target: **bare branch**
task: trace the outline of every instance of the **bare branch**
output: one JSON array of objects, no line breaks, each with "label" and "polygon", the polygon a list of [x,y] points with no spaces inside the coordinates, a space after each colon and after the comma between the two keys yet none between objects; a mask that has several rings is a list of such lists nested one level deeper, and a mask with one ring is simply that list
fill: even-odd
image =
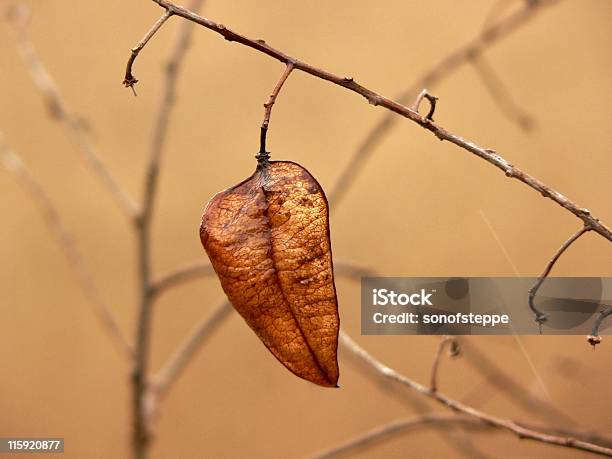
[{"label": "bare branch", "polygon": [[124,86],[131,88],[135,96],[136,94],[134,86],[138,81],[132,73],[132,67],[135,60],[140,52],[146,45],[153,36],[173,14],[167,10],[151,28],[137,45],[131,49],[131,54],[126,66],[125,76],[123,82]]},{"label": "bare branch", "polygon": [[[424,428],[443,429],[449,429],[458,426],[465,430],[476,431],[489,430],[493,427],[474,418],[452,414],[439,414],[435,413],[422,415],[404,419],[395,420],[372,429],[336,446],[331,447],[312,456],[313,459],[329,459],[361,452],[393,438],[412,431]],[[544,431],[565,436],[572,435],[578,435],[583,439],[590,438],[590,441],[609,442],[607,438],[585,432],[576,432],[557,429],[539,428]],[[539,427],[529,427],[534,430]]]},{"label": "bare branch", "polygon": [[503,114],[507,116],[511,121],[516,123],[523,131],[531,131],[535,125],[534,119],[517,104],[506,87],[504,83],[494,69],[483,55],[474,55],[471,61],[472,65],[483,84]]},{"label": "bare branch", "polygon": [[4,135],[0,131],[0,158],[4,167],[15,175],[19,182],[31,196],[40,209],[46,224],[52,232],[83,292],[93,306],[95,315],[104,329],[123,354],[131,358],[133,349],[124,336],[118,324],[109,307],[105,302],[95,284],[93,276],[86,264],[75,242],[74,235],[65,225],[59,213],[44,189],[34,177],[18,155],[4,142]]},{"label": "bare branch", "polygon": [[154,295],[158,295],[169,289],[200,278],[213,275],[215,274],[211,264],[207,261],[200,261],[186,265],[170,272],[162,275],[152,281],[152,289]]},{"label": "bare branch", "polygon": [[512,420],[500,418],[487,414],[453,399],[438,391],[434,392],[421,384],[399,373],[383,364],[368,353],[349,337],[342,329],[340,335],[340,341],[343,348],[361,361],[368,369],[370,373],[383,380],[397,383],[433,400],[457,413],[471,417],[502,430],[510,432],[522,439],[529,439],[543,443],[585,451],[606,456],[612,456],[612,449],[585,441],[569,436],[559,436],[528,428]]},{"label": "bare branch", "polygon": [[529,291],[529,306],[533,313],[534,313],[536,322],[540,325],[540,332],[541,330],[541,325],[547,321],[547,315],[537,308],[534,303],[534,299],[540,287],[549,274],[556,262],[565,251],[580,237],[587,232],[591,230],[587,223],[586,225],[574,234],[560,247],[552,258],[548,263],[544,271],[540,276],[535,284]]},{"label": "bare branch", "polygon": [[[470,346],[469,351],[464,353],[466,360],[478,371],[483,373],[486,379],[503,393],[508,394],[511,400],[518,402],[524,409],[547,418],[556,420],[563,419],[570,424],[574,422],[554,406],[542,401],[525,390],[515,381],[492,361],[466,340],[462,340],[461,347]],[[153,282],[155,295],[159,295],[168,290],[198,279],[214,275],[214,271],[209,262],[203,260],[188,264],[160,276]],[[362,277],[373,277],[380,276],[380,273],[373,269],[347,260],[334,260],[334,275],[359,282]]]},{"label": "bare branch", "polygon": [[182,373],[186,367],[193,359],[198,350],[212,337],[217,330],[231,315],[233,308],[228,301],[224,300],[211,314],[196,325],[193,330],[157,373],[149,382],[145,391],[142,395],[142,410],[143,421],[149,430],[157,415],[159,404]]},{"label": "bare branch", "polygon": [[[233,31],[222,25],[200,16],[193,12],[166,0],[152,0],[156,3],[175,14],[198,24],[219,34],[229,41],[234,41],[258,51],[286,64],[292,63],[295,69],[340,86],[361,95],[372,105],[381,106],[414,122],[433,133],[438,139],[448,141],[484,160],[504,172],[507,177],[515,178],[553,201],[573,214],[600,235],[612,242],[612,231],[598,219],[592,216],[587,209],[581,208],[563,195],[511,164],[493,150],[485,148],[454,134],[400,103],[385,97],[355,82],[353,78],[345,77],[340,77],[332,73],[293,58],[269,45],[264,40],[253,40]],[[544,2],[540,1],[534,5],[539,5]]]},{"label": "bare branch", "polygon": [[[468,346],[470,340],[462,339],[460,343],[462,354],[473,366],[476,371],[482,373],[493,386],[499,389],[500,393],[513,402],[517,402],[528,412],[536,416],[556,423],[561,422],[567,426],[576,426],[575,422],[553,404],[535,397],[526,389],[520,386],[511,376],[504,373],[502,369],[496,366],[495,362],[489,359],[474,346]],[[426,413],[429,409],[425,403],[424,398],[415,398],[421,395],[417,392],[405,391],[401,385],[389,384],[388,380],[380,377],[379,373],[369,365],[365,364],[362,358],[358,355],[351,353],[347,355],[352,363],[356,363],[356,369],[360,371],[383,391],[389,394],[402,403],[408,401],[413,409],[421,413]],[[594,431],[563,427],[539,426],[535,427],[522,423],[521,425],[543,432],[555,434],[561,436],[570,436],[578,439],[612,448],[612,439]],[[454,436],[453,426],[449,425],[449,432],[442,437],[445,441],[454,440],[451,446],[460,447],[460,451],[467,453],[468,457],[476,457],[475,451],[467,449],[470,444],[464,445],[463,441],[468,439],[460,436]],[[467,395],[463,400],[464,404],[476,407],[473,396]],[[473,391],[482,393],[484,386],[479,386]],[[460,429],[459,425],[456,429]]]},{"label": "bare branch", "polygon": [[462,429],[481,430],[492,428],[476,419],[452,414],[426,414],[419,416],[403,419],[396,420],[374,428],[343,443],[325,450],[314,455],[312,459],[329,459],[346,455],[350,453],[356,453],[376,445],[381,442],[414,430],[430,427],[436,429],[446,429],[459,425]]},{"label": "bare branch", "polygon": [[52,118],[63,124],[71,139],[78,149],[88,165],[98,177],[106,189],[117,202],[119,206],[129,218],[134,219],[138,212],[137,207],[132,199],[123,189],[113,176],[96,151],[87,133],[81,118],[77,116],[68,108],[53,79],[44,66],[32,44],[27,30],[28,12],[24,5],[12,8],[10,16],[16,31],[18,50],[37,88],[43,97]]},{"label": "bare branch", "polygon": [[430,389],[433,393],[437,391],[437,378],[438,370],[444,348],[448,345],[450,346],[450,350],[449,354],[453,357],[459,355],[459,349],[457,341],[454,337],[450,336],[444,336],[440,341],[438,346],[432,367],[430,381]]},{"label": "bare branch", "polygon": [[260,148],[259,152],[256,156],[258,163],[266,163],[270,156],[266,149],[266,139],[272,108],[281,89],[294,68],[293,63],[289,62],[280,78],[268,100],[264,105],[265,110],[264,117],[261,127],[260,144]]},{"label": "bare branch", "polygon": [[[526,409],[533,410],[536,415],[542,414],[557,419],[566,418],[566,422],[573,422],[553,406],[533,397],[522,388],[485,356],[472,347],[470,351],[465,354],[469,361],[473,361],[476,369],[489,375],[488,380],[497,386],[513,400],[520,402]],[[206,262],[197,262],[176,270],[160,277],[156,283],[158,292],[180,285],[184,282],[188,282],[214,273],[212,267]],[[376,271],[347,261],[335,261],[334,266],[336,275],[346,277],[357,281],[362,277],[379,275]],[[206,329],[206,333],[211,334],[222,322],[213,319],[224,310],[220,307],[210,320],[205,320],[195,329]],[[550,429],[551,433],[557,432],[564,436],[581,435],[577,432],[560,429]],[[174,361],[180,354],[181,371],[190,359],[183,356],[181,352],[176,351]],[[375,380],[381,382],[381,387],[390,388],[377,371],[373,372]],[[184,344],[181,348],[186,349],[198,349],[196,345],[192,346]],[[363,360],[362,356],[358,353],[352,352],[352,354]],[[168,362],[164,368],[172,368]],[[425,389],[428,393],[436,390]],[[439,347],[438,359],[442,351]],[[191,337],[197,336],[197,330]],[[189,338],[185,343],[192,342]],[[228,312],[230,307],[226,305]],[[369,369],[373,369],[370,364]],[[437,377],[432,377],[433,381]]]},{"label": "bare branch", "polygon": [[[228,303],[217,309],[210,318],[202,321],[192,334],[168,361],[153,381],[152,390],[161,386],[164,393],[189,362],[191,357],[199,347],[223,322],[226,317],[224,314],[232,309]],[[540,410],[560,418],[559,411],[550,411],[547,404],[532,397],[518,386],[509,376],[503,374],[496,368],[494,363],[488,360],[484,355],[477,354],[476,366],[479,371],[486,371],[495,376],[494,382],[498,382],[503,386],[510,383],[508,394],[514,401],[519,394],[524,398],[526,408],[535,408],[538,415]],[[205,262],[191,264],[160,277],[156,283],[159,292],[192,280],[214,273],[211,266]],[[339,261],[334,263],[336,275],[358,280],[362,277],[377,275],[376,271],[350,262]],[[602,438],[591,435],[583,435],[578,432],[555,428],[541,429],[553,433],[557,432],[566,437],[575,436],[579,438]],[[381,382],[381,387],[390,388],[378,371],[371,372],[373,366],[369,365],[370,372],[376,380]],[[363,356],[355,351],[351,353],[363,362]],[[436,390],[422,388],[429,394],[433,394]],[[437,361],[440,357],[442,350],[440,346],[437,356]],[[432,375],[432,380],[435,381],[436,377]],[[164,384],[159,381],[170,381]],[[374,367],[375,371],[381,367]],[[433,387],[438,386],[434,382]],[[417,391],[422,395],[423,391]],[[521,401],[522,397],[516,400]],[[157,396],[152,399],[156,400]]]},{"label": "bare branch", "polygon": [[197,351],[213,334],[219,327],[230,315],[233,309],[229,301],[225,300],[218,306],[217,306],[210,316],[205,318],[194,327],[193,331],[185,340],[157,373],[153,379],[151,385],[153,390],[162,398],[184,369],[187,364],[193,357]]},{"label": "bare branch", "polygon": [[600,433],[582,429],[569,429],[554,427],[540,426],[536,426],[526,423],[522,423],[522,425],[531,429],[539,430],[543,432],[550,433],[555,435],[567,437],[568,436],[574,437],[578,439],[610,448],[612,448],[612,437],[607,436]]},{"label": "bare branch", "polygon": [[594,347],[601,342],[602,338],[599,335],[599,331],[604,319],[611,315],[612,315],[612,307],[606,307],[599,311],[599,314],[594,323],[593,328],[590,335],[587,337],[587,341]]},{"label": "bare branch", "polygon": [[[476,37],[449,54],[422,75],[413,85],[396,96],[397,103],[405,104],[424,87],[431,87],[450,76],[463,65],[471,62],[500,40],[508,36],[535,17],[542,7],[556,3],[556,1],[545,1],[536,3],[526,1],[524,8],[493,24],[489,22]],[[347,191],[354,182],[375,149],[400,119],[391,112],[384,115],[381,119],[369,132],[351,157],[328,196],[328,200],[336,206],[344,197]]]}]

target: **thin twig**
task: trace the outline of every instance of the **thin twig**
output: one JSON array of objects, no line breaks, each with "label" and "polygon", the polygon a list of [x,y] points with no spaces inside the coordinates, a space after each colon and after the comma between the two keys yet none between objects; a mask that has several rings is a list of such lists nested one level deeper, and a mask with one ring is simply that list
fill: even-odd
[{"label": "thin twig", "polygon": [[478,419],[487,424],[512,433],[522,439],[529,439],[543,443],[579,450],[612,457],[612,449],[575,438],[571,436],[559,436],[528,428],[512,420],[495,417],[464,404],[438,391],[433,392],[428,388],[388,367],[373,357],[349,337],[345,332],[340,330],[340,342],[343,348],[357,358],[367,367],[370,372],[380,379],[397,383],[433,400],[457,413]]},{"label": "thin twig", "polygon": [[612,449],[612,437],[597,432],[593,432],[589,430],[581,429],[570,429],[546,426],[537,426],[526,423],[521,423],[521,425],[529,428],[556,435],[565,437],[570,436],[590,443],[594,443]]},{"label": "thin twig", "polygon": [[528,303],[531,310],[534,313],[536,322],[539,324],[541,333],[541,325],[547,321],[547,315],[536,307],[534,303],[534,299],[539,289],[544,281],[547,277],[557,261],[564,252],[580,237],[591,229],[586,223],[585,226],[570,237],[558,250],[546,266],[545,269],[528,293],[529,297]]},{"label": "thin twig", "polygon": [[76,146],[88,165],[98,177],[103,185],[115,200],[123,211],[130,219],[134,219],[138,212],[135,202],[125,191],[113,176],[96,151],[81,118],[73,113],[68,107],[57,86],[36,52],[30,39],[27,28],[28,18],[28,12],[25,6],[20,5],[12,8],[9,15],[16,30],[18,50],[37,88],[43,97],[52,118],[63,124],[72,141]]},{"label": "thin twig", "polygon": [[443,351],[447,345],[450,345],[450,356],[457,356],[459,351],[456,339],[451,336],[444,336],[440,341],[437,349],[431,371],[430,382],[430,389],[433,393],[437,391],[437,378],[439,365],[441,360]]},{"label": "thin twig", "polygon": [[428,92],[427,89],[423,89],[417,96],[414,102],[411,107],[412,111],[419,112],[420,105],[423,99]]},{"label": "thin twig", "polygon": [[30,172],[18,154],[5,143],[3,135],[0,131],[0,158],[4,167],[15,175],[19,182],[27,191],[39,207],[44,219],[54,236],[83,292],[93,306],[95,315],[104,329],[123,354],[131,358],[132,354],[132,348],[122,332],[110,308],[103,299],[94,281],[93,276],[88,267],[76,244],[74,236],[64,223],[58,211],[45,190]]},{"label": "thin twig", "polygon": [[294,67],[291,62],[286,65],[286,67],[284,71],[277,83],[267,102],[264,105],[265,110],[264,117],[262,124],[262,129],[268,129],[272,108],[275,103],[279,93]]},{"label": "thin twig", "polygon": [[233,309],[229,301],[225,300],[215,308],[211,315],[205,318],[195,326],[193,330],[184,341],[176,350],[154,377],[151,382],[151,389],[154,390],[158,398],[162,398],[168,391],[172,385],[177,379],[198,350],[230,316]]},{"label": "thin twig", "polygon": [[427,89],[423,89],[419,94],[411,108],[414,112],[419,112],[419,107],[424,97],[429,101],[430,105],[429,111],[425,117],[426,121],[427,120],[433,121],[433,114],[435,113],[436,105],[438,98],[430,94]]},{"label": "thin twig", "polygon": [[433,115],[435,111],[438,98],[433,96],[428,93],[426,93],[424,97],[430,102],[430,108],[428,112],[425,116],[425,120],[431,121],[435,121],[433,119]]},{"label": "thin twig", "polygon": [[521,129],[527,132],[532,130],[535,125],[534,119],[519,106],[513,98],[501,78],[483,55],[474,55],[471,60],[472,66],[485,87],[503,114],[518,125]]},{"label": "thin twig", "polygon": [[[377,427],[358,435],[351,439],[320,452],[312,456],[313,459],[330,459],[364,451],[380,443],[411,431],[423,428],[448,429],[458,426],[465,430],[475,431],[490,430],[492,426],[470,417],[453,414],[440,414],[434,413],[415,416],[410,418],[395,420]],[[609,444],[610,439],[586,432],[577,432],[543,427],[529,426],[530,429],[539,429],[548,433],[566,436],[579,435],[581,439],[591,439],[586,441],[596,441]]]},{"label": "thin twig", "polygon": [[265,109],[264,118],[261,126],[260,141],[260,148],[259,152],[256,156],[259,164],[267,163],[270,156],[266,148],[266,141],[268,128],[273,106],[275,103],[279,93],[294,67],[292,62],[288,62],[284,71],[277,83],[267,102],[263,104]]},{"label": "thin twig", "polygon": [[[526,2],[523,8],[494,24],[488,23],[478,35],[446,56],[420,77],[413,85],[396,96],[396,100],[402,104],[409,103],[410,99],[424,87],[431,87],[453,74],[457,69],[481,55],[488,49],[499,41],[529,22],[543,6],[555,4],[557,0],[534,3]],[[329,202],[335,206],[345,197],[347,191],[355,180],[376,148],[399,120],[392,112],[388,112],[381,119],[368,133],[353,154],[328,195]]]},{"label": "thin twig", "polygon": [[154,377],[150,378],[146,392],[142,395],[143,399],[143,416],[149,431],[156,418],[160,403],[190,361],[192,361],[197,351],[213,336],[216,331],[230,316],[233,309],[228,301],[224,300],[213,312],[210,316],[205,318],[195,326],[193,330],[167,361]]},{"label": "thin twig", "polygon": [[480,430],[492,428],[476,419],[464,416],[460,416],[452,414],[426,414],[409,418],[396,420],[374,428],[347,441],[320,452],[312,456],[313,459],[328,459],[356,453],[364,450],[375,445],[380,442],[410,431],[428,427],[440,429],[441,428],[447,429],[458,425],[463,429]]},{"label": "thin twig", "polygon": [[601,342],[602,338],[599,335],[600,328],[605,318],[612,315],[612,307],[606,307],[599,311],[599,315],[595,320],[591,334],[587,337],[587,341],[594,347]]},{"label": "thin twig", "polygon": [[215,274],[211,264],[207,261],[200,261],[180,267],[165,274],[161,275],[152,281],[152,291],[155,296],[159,295],[165,291],[181,285],[185,283]]},{"label": "thin twig", "polygon": [[132,67],[135,60],[140,52],[146,45],[153,36],[173,14],[167,9],[164,13],[145,35],[141,41],[133,48],[131,50],[131,54],[126,66],[125,76],[123,82],[124,86],[131,88],[134,94],[136,94],[134,86],[138,81],[134,76],[132,72]]}]

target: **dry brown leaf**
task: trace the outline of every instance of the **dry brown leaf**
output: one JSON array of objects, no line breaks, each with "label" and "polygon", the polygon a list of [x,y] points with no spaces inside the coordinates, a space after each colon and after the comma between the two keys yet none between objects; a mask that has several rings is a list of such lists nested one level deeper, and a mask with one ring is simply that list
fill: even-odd
[{"label": "dry brown leaf", "polygon": [[323,386],[336,387],[339,374],[337,359],[339,321],[329,234],[328,205],[323,190],[307,170],[295,163],[282,161],[265,161],[249,179],[216,195],[208,204],[203,215],[200,235],[202,243],[229,299],[236,309],[276,358],[297,376]]}]

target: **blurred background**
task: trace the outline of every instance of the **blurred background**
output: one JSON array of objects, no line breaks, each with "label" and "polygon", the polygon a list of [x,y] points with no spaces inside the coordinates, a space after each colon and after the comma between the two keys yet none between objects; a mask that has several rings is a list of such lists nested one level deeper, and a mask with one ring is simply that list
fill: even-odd
[{"label": "blurred background", "polygon": [[[580,226],[577,219],[531,189],[505,177],[488,164],[408,122],[401,120],[376,149],[365,169],[331,216],[334,259],[353,261],[392,276],[497,276],[538,275],[557,248]],[[34,202],[9,172],[0,168],[0,361],[0,435],[5,436],[65,436],[67,457],[129,457],[130,434],[129,364],[121,358],[99,325]],[[508,87],[512,96],[535,121],[535,128],[527,133],[502,113],[469,63],[429,90],[440,98],[435,119],[449,130],[489,147],[611,224],[612,142],[612,66],[610,59],[612,3],[606,0],[566,0],[537,14],[532,21],[487,51],[486,58]],[[359,373],[341,353],[341,390],[324,389],[298,379],[279,365],[236,313],[192,361],[162,405],[152,449],[152,458],[228,457],[279,458],[308,456],[382,423],[415,414],[413,404],[401,402]],[[277,62],[199,27],[186,59],[162,168],[154,226],[153,270],[157,274],[205,257],[197,234],[204,203],[215,193],[248,177],[254,168],[263,106],[284,67]],[[138,98],[121,85],[129,51],[163,12],[151,1],[74,2],[29,0],[31,39],[70,107],[83,117],[100,155],[130,194],[139,199],[163,82],[162,68],[182,19],[172,17],[135,62]],[[389,97],[412,85],[424,72],[457,47],[477,35],[496,1],[457,1],[301,2],[207,1],[202,14],[248,36],[262,39],[298,58],[357,81]],[[44,186],[71,228],[123,330],[133,338],[137,302],[134,236],[129,224],[83,160],[62,126],[51,118],[17,51],[14,28],[4,19],[0,23],[0,129]],[[466,356],[443,362],[439,389],[495,415],[531,422],[612,433],[610,343],[606,337],[594,352],[583,337],[521,337],[522,348],[513,337],[474,337],[466,340],[465,355],[475,348],[509,373],[524,392],[560,409],[565,417],[530,412],[485,379],[487,371]],[[272,115],[268,144],[274,158],[300,162],[329,191],[369,130],[386,113],[357,95],[296,71],[284,87]],[[419,381],[427,382],[438,337],[360,336],[359,284],[340,278],[336,280],[343,328],[375,357]],[[160,298],[154,310],[151,367],[159,368],[193,326],[219,303],[223,294],[217,279],[211,277],[168,292]],[[612,246],[601,237],[587,233],[561,258],[553,273],[562,276],[612,276]],[[442,433],[429,429],[407,434],[360,453],[358,457],[464,457]],[[507,433],[465,433],[485,457],[582,457],[582,453],[519,440]],[[509,12],[523,3],[510,1]],[[15,2],[0,1],[3,10]]]}]

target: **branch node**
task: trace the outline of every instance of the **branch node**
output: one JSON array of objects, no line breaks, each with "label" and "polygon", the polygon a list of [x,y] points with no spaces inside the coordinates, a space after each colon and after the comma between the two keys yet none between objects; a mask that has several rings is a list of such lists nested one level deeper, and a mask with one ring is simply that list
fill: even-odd
[{"label": "branch node", "polygon": [[424,122],[433,121],[433,116],[436,108],[436,104],[438,100],[438,98],[430,94],[427,89],[423,89],[419,94],[415,100],[411,108],[414,111],[418,113],[420,105],[423,99],[427,99],[430,104],[430,108],[428,113],[423,119]]},{"label": "branch node", "polygon": [[587,341],[594,347],[603,340],[599,334],[601,326],[605,318],[612,315],[612,307],[605,307],[599,311],[599,316],[595,320],[591,334],[587,337]]},{"label": "branch node", "polygon": [[592,335],[588,335],[587,338],[588,343],[594,348],[599,344],[600,344],[602,340],[601,336],[597,335],[597,336]]},{"label": "branch node", "polygon": [[126,75],[123,81],[123,84],[126,88],[130,88],[135,96],[137,96],[137,94],[135,90],[135,85],[139,80],[134,77],[131,72],[127,74]]},{"label": "branch node", "polygon": [[366,97],[370,105],[376,106],[380,105],[380,104],[382,100],[380,96],[375,94],[373,95],[370,94],[366,96]]},{"label": "branch node", "polygon": [[449,344],[449,356],[454,357],[459,356],[459,346],[457,341],[454,337],[450,336],[444,336],[439,343],[434,360],[432,366],[430,382],[430,392],[433,393],[437,392],[437,375],[439,366],[442,356],[443,351],[446,345]]}]

